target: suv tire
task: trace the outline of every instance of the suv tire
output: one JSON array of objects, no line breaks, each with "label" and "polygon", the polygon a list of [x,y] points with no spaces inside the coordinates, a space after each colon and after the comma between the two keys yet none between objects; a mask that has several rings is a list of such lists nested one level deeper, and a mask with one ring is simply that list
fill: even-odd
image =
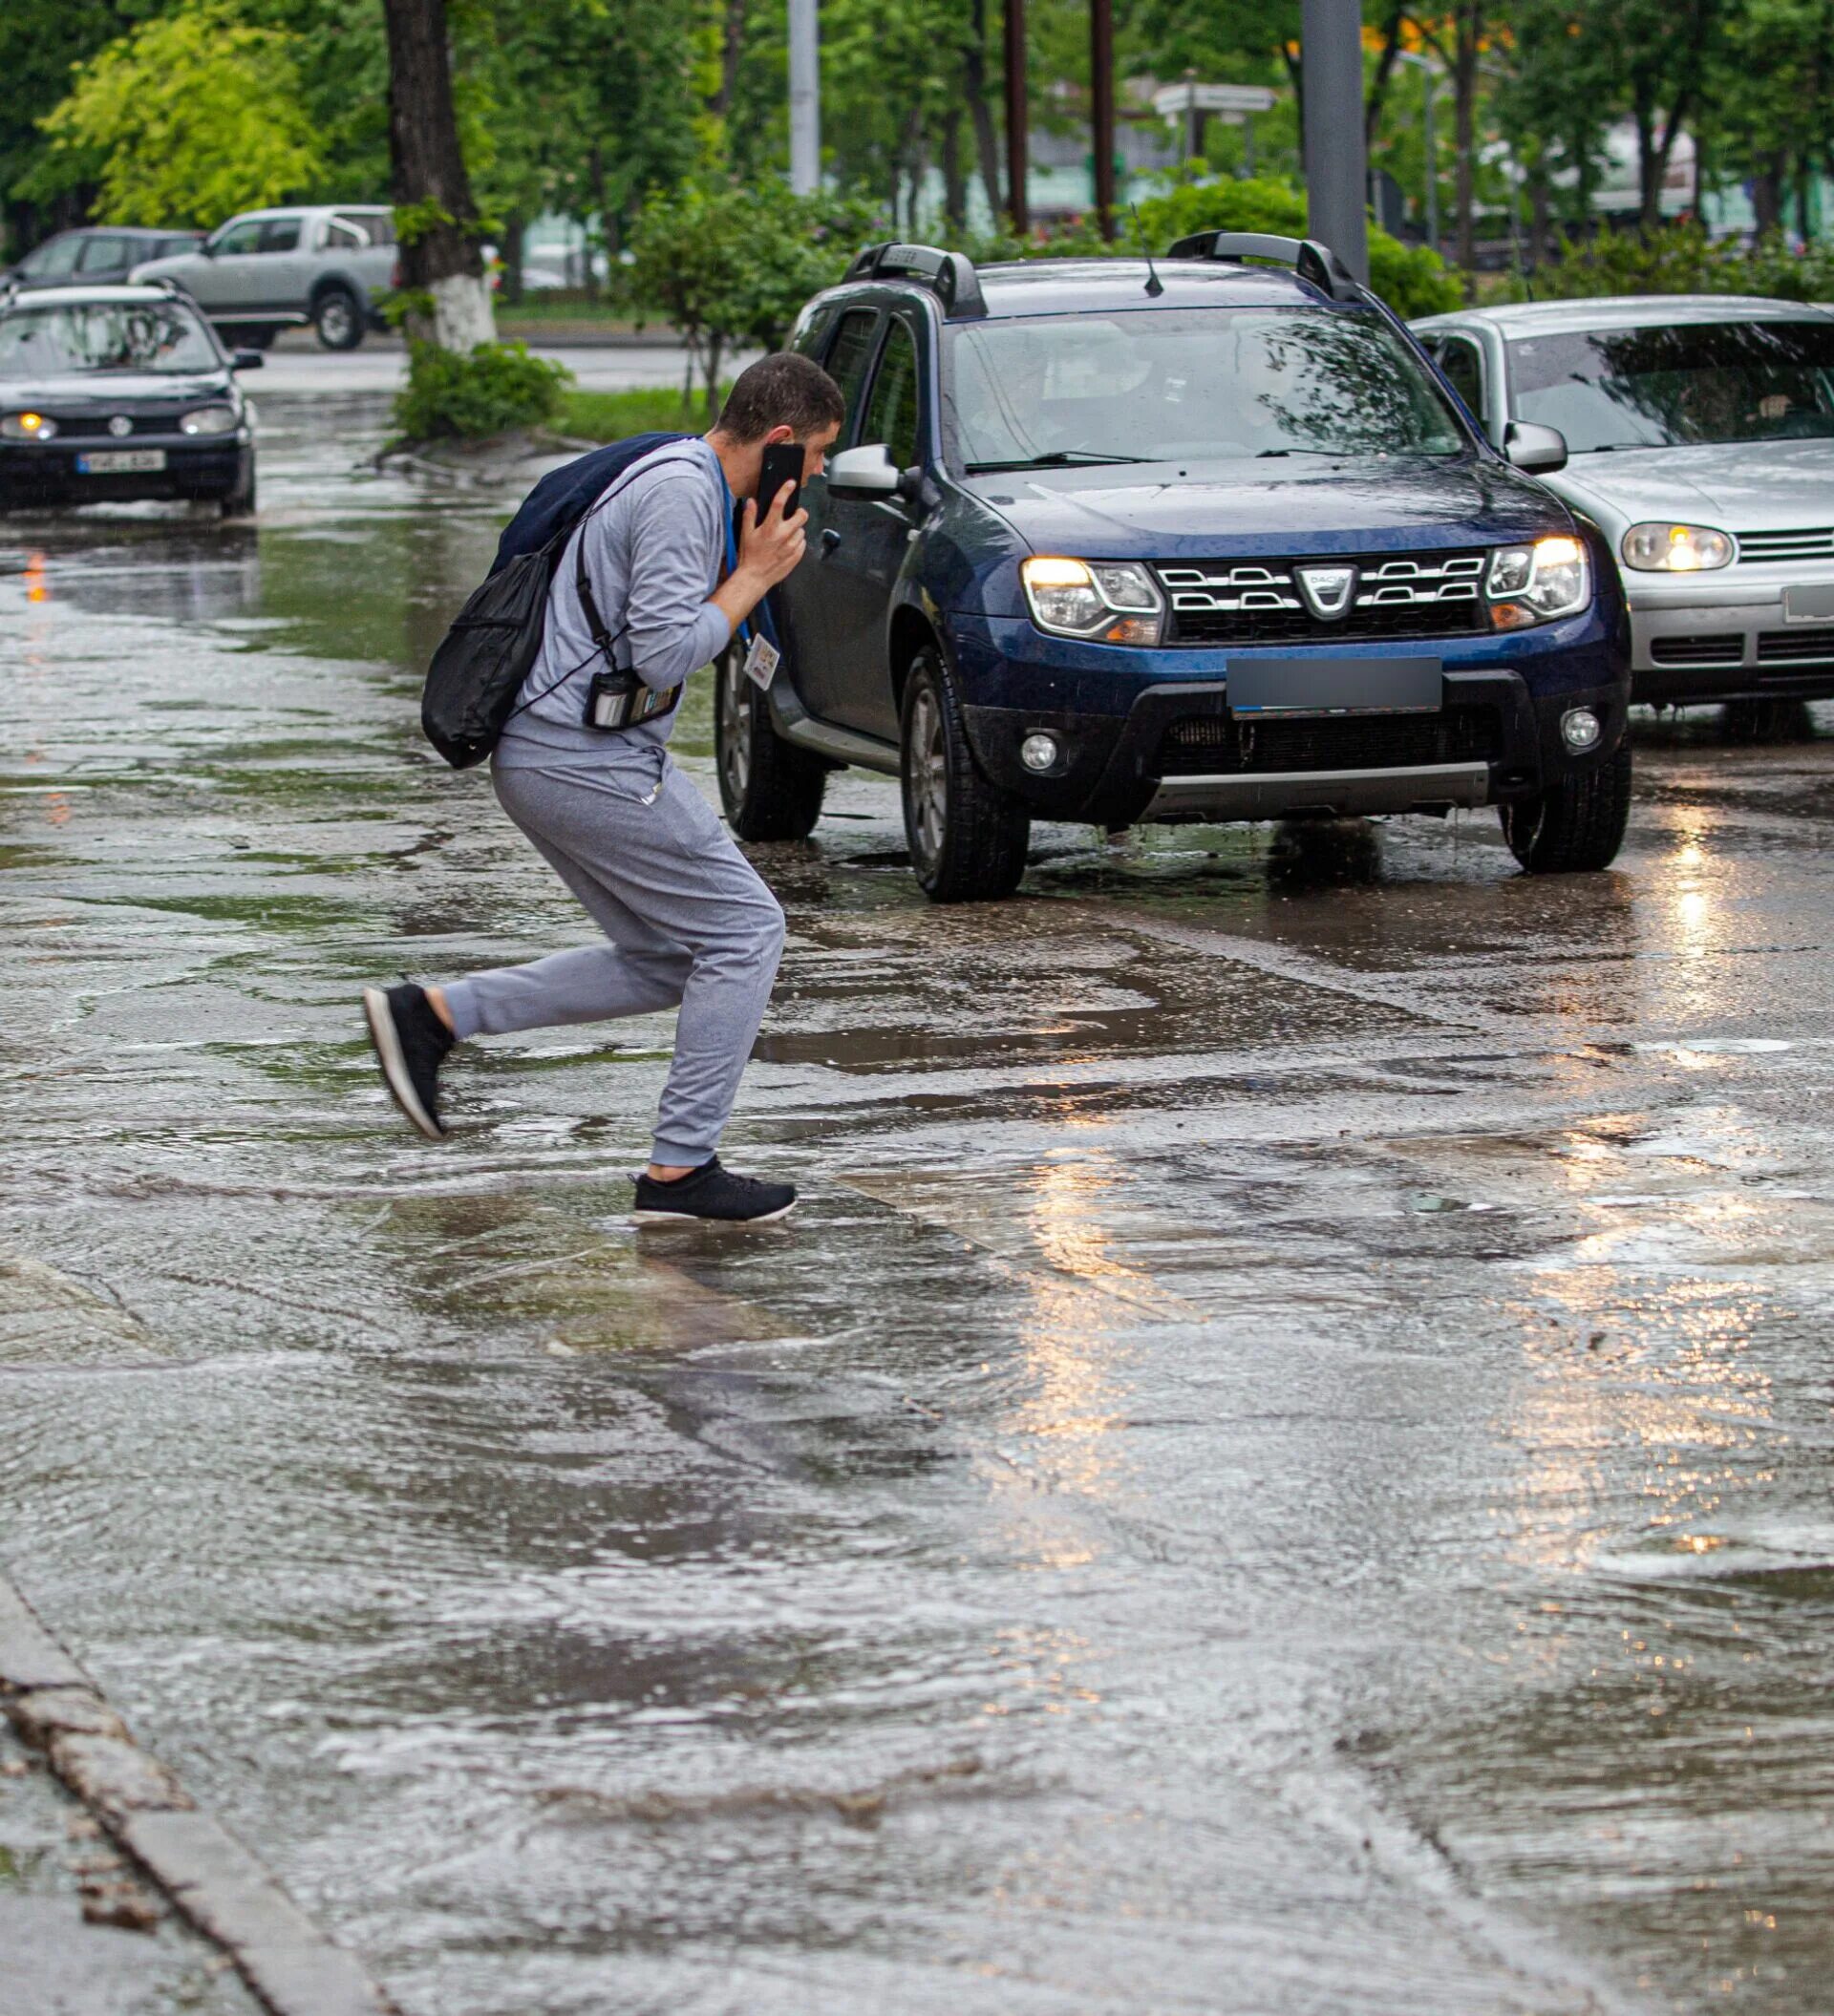
[{"label": "suv tire", "polygon": [[1631,796],[1632,757],[1626,738],[1601,766],[1582,775],[1566,776],[1536,796],[1500,807],[1504,838],[1519,863],[1529,873],[1590,872],[1608,867],[1617,855],[1625,834]]},{"label": "suv tire", "polygon": [[748,841],[803,840],[810,835],[821,816],[828,767],[822,759],[780,739],[771,722],[768,702],[743,669],[743,650],[735,645],[724,651],[716,667],[714,738],[717,775],[723,807],[734,834]]},{"label": "suv tire", "polygon": [[937,650],[926,647],[910,663],[902,707],[901,767],[906,829],[915,877],[927,896],[937,902],[998,900],[1011,895],[1023,878],[1030,834],[1030,815],[1023,802],[989,783],[976,768],[964,731],[959,703]]},{"label": "suv tire", "polygon": [[311,317],[318,341],[325,350],[334,351],[350,351],[361,346],[365,333],[364,318],[360,303],[349,288],[339,284],[325,287],[312,303]]}]

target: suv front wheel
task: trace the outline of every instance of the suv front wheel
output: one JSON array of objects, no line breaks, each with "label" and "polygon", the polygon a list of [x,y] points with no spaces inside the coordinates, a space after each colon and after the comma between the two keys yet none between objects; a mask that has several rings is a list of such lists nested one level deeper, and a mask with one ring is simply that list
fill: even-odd
[{"label": "suv front wheel", "polygon": [[721,657],[716,668],[715,758],[722,802],[730,826],[739,838],[751,841],[800,840],[807,838],[820,818],[828,768],[820,757],[781,740],[772,726],[767,699],[743,669],[744,649],[735,642]]},{"label": "suv front wheel", "polygon": [[1531,874],[1600,871],[1614,860],[1624,838],[1631,802],[1632,764],[1631,746],[1626,738],[1602,765],[1580,775],[1563,777],[1532,798],[1503,804],[1500,809],[1504,837],[1517,860]]},{"label": "suv front wheel", "polygon": [[917,654],[908,671],[902,711],[902,771],[905,821],[914,872],[926,895],[939,902],[1001,899],[1013,893],[1024,872],[1030,831],[1030,815],[1022,802],[989,783],[976,769],[964,732],[959,705],[938,652],[928,647]]}]

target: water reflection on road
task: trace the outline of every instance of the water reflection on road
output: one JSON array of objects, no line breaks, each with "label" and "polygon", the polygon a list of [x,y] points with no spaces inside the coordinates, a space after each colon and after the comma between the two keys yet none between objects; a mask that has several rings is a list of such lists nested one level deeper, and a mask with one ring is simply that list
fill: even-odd
[{"label": "water reflection on road", "polygon": [[[798,1219],[751,1239],[621,1221],[672,1037],[668,1020],[495,1040],[455,1070],[455,1140],[432,1150],[392,1122],[351,1008],[362,981],[528,956],[586,928],[473,775],[451,776],[416,738],[417,668],[492,549],[503,498],[353,466],[381,426],[374,403],[270,399],[261,520],[245,529],[149,511],[0,522],[0,633],[13,725],[0,795],[8,1144],[0,1244],[109,1296],[119,1320],[0,1327],[3,1551],[145,1735],[418,2016],[650,2009],[899,2012],[1822,2010],[1834,1886],[1834,1560],[1826,1353],[1834,1244],[1827,888],[1834,742],[1729,750],[1706,728],[1644,728],[1634,839],[1614,873],[1565,881],[1520,879],[1485,819],[1310,833],[1175,830],[1111,846],[1055,830],[1014,905],[935,912],[913,896],[889,786],[848,773],[813,843],[757,851],[791,914],[791,948],[731,1152],[805,1185]],[[706,694],[685,707],[676,750],[710,789]]]}]

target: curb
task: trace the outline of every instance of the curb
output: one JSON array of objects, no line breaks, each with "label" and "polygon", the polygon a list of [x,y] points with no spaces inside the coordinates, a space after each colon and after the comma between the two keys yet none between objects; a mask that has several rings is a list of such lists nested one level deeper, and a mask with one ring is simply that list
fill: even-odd
[{"label": "curb", "polygon": [[393,2007],[352,1954],[332,1943],[289,1899],[265,1865],[195,1803],[175,1775],[139,1746],[87,1674],[51,1635],[11,1581],[0,1571],[0,1706],[24,1742],[46,1754],[53,1772],[162,1889],[179,1914],[225,1951],[269,2016],[394,2016]]}]

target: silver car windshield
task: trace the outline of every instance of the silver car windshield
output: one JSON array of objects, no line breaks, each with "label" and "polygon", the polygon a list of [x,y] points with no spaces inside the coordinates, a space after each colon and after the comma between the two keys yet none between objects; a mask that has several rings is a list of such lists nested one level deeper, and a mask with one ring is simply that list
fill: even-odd
[{"label": "silver car windshield", "polygon": [[1406,345],[1373,311],[1197,308],[1006,319],[950,327],[945,402],[957,459],[970,471],[1055,464],[1353,455],[1451,456],[1470,447],[1441,393]]},{"label": "silver car windshield", "polygon": [[1538,336],[1509,343],[1514,416],[1560,429],[1572,454],[1614,449],[1834,436],[1834,321],[1795,322],[1764,321],[1686,324]]},{"label": "silver car windshield", "polygon": [[205,327],[189,308],[171,300],[142,303],[77,303],[36,308],[23,305],[0,317],[0,380],[104,371],[195,373],[219,369],[220,360]]}]

